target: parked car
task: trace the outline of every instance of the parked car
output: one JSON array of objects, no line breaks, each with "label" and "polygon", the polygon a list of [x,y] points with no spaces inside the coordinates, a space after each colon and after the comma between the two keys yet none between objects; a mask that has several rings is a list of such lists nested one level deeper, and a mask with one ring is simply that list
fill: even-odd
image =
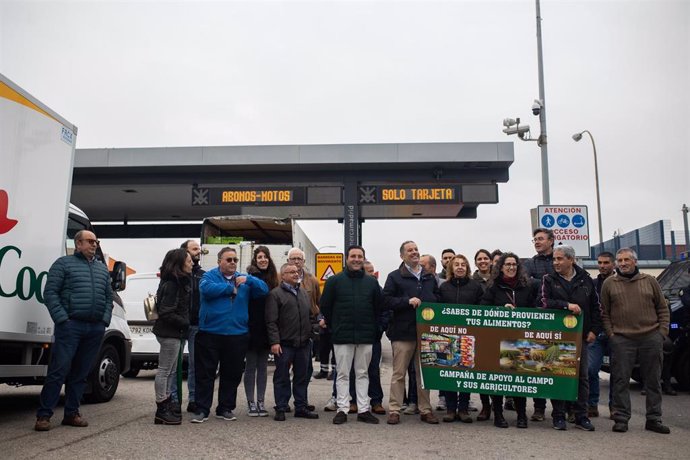
[{"label": "parked car", "polygon": [[657,278],[664,294],[670,304],[671,316],[669,336],[673,342],[674,346],[673,354],[672,375],[677,381],[681,389],[690,389],[690,305],[683,304],[681,297],[683,290],[690,288],[690,260],[682,260],[671,263]]},{"label": "parked car", "polygon": [[[690,306],[683,304],[680,298],[682,290],[690,286],[690,260],[674,261],[662,271],[657,278],[663,294],[669,303],[671,314],[669,334],[674,346],[672,356],[672,375],[678,383],[680,389],[690,389]],[[610,373],[609,355],[605,355],[601,370]],[[632,373],[633,380],[640,382],[639,365],[636,365]]]}]

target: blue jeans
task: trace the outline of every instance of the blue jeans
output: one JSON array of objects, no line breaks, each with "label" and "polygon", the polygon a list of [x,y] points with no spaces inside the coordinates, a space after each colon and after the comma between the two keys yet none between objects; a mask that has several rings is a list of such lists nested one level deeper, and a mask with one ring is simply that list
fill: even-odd
[{"label": "blue jeans", "polygon": [[[199,326],[190,326],[189,329],[187,346],[188,348],[188,375],[187,379],[188,393],[188,398],[189,402],[195,402],[195,361],[194,357],[195,341],[195,337],[199,330]],[[174,377],[170,393],[174,402],[180,402],[177,389],[177,378]]]},{"label": "blue jeans", "polygon": [[[600,395],[600,389],[599,372],[601,368],[605,353],[610,355],[609,340],[605,333],[601,332],[597,337],[595,341],[587,345],[589,364],[588,368],[589,386],[588,406],[593,407],[598,406]],[[612,383],[609,386],[609,405],[611,405],[612,399]]]},{"label": "blue jeans", "polygon": [[[311,360],[311,344],[309,343],[301,347],[292,347],[281,344],[282,352],[279,356],[275,356],[275,369],[273,378],[274,390],[274,398],[277,411],[286,411],[291,394],[294,398],[295,404],[295,412],[302,412],[307,410],[307,387],[310,376],[308,372],[308,364]],[[290,380],[290,366],[292,364],[293,377],[292,384]]]},{"label": "blue jeans", "polygon": [[[383,391],[380,379],[380,366],[382,350],[380,340],[373,342],[371,361],[368,368],[369,385],[368,388],[368,395],[370,399],[370,404],[372,405],[382,404],[383,398]],[[354,369],[351,369],[349,383],[349,390],[351,401],[356,401],[355,380]]]},{"label": "blue jeans", "polygon": [[55,325],[54,342],[51,352],[51,356],[46,379],[40,395],[40,406],[37,412],[37,417],[52,417],[54,409],[58,403],[62,386],[65,383],[65,400],[64,415],[69,416],[79,413],[79,404],[87,383],[86,379],[100,349],[106,326],[101,322],[93,323],[72,319]]}]

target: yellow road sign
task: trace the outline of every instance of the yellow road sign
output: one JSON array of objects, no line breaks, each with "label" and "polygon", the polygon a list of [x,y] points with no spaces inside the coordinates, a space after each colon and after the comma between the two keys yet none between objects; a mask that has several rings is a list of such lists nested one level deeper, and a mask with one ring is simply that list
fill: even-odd
[{"label": "yellow road sign", "polygon": [[341,272],[343,269],[343,253],[317,253],[315,258],[316,276],[319,282],[320,291],[322,292],[326,281],[329,277]]}]

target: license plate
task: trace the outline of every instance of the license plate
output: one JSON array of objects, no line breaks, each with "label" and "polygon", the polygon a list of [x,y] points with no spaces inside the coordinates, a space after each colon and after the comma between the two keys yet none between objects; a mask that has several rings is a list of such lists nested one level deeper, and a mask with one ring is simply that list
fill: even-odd
[{"label": "license plate", "polygon": [[152,326],[129,326],[130,332],[132,334],[142,334],[140,335],[151,333],[152,331]]}]

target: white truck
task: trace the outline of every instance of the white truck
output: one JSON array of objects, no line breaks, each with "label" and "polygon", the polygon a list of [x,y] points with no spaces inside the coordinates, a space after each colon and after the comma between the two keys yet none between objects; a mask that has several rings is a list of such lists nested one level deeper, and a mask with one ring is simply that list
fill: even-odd
[{"label": "white truck", "polygon": [[[42,384],[47,372],[53,338],[54,325],[42,298],[49,267],[57,258],[74,250],[73,238],[77,231],[92,228],[87,216],[69,203],[74,153],[77,128],[1,74],[0,76],[0,383],[15,385]],[[129,332],[119,296],[114,295],[113,316],[102,343],[98,358],[89,376],[87,390],[84,396],[87,402],[106,402],[116,393],[120,373],[128,370],[131,345]],[[121,262],[116,262],[112,274],[114,292],[124,288],[126,266]],[[98,254],[103,257],[99,247]]]},{"label": "white truck", "polygon": [[203,220],[201,240],[202,251],[201,266],[205,271],[217,267],[217,254],[220,249],[227,246],[236,249],[239,260],[237,266],[239,271],[244,272],[251,261],[254,248],[260,245],[267,246],[278,270],[287,260],[287,252],[293,247],[299,247],[305,254],[305,267],[310,273],[314,273],[317,249],[296,221],[290,218],[284,219],[271,217],[247,215],[243,216],[224,216],[208,217]]}]

